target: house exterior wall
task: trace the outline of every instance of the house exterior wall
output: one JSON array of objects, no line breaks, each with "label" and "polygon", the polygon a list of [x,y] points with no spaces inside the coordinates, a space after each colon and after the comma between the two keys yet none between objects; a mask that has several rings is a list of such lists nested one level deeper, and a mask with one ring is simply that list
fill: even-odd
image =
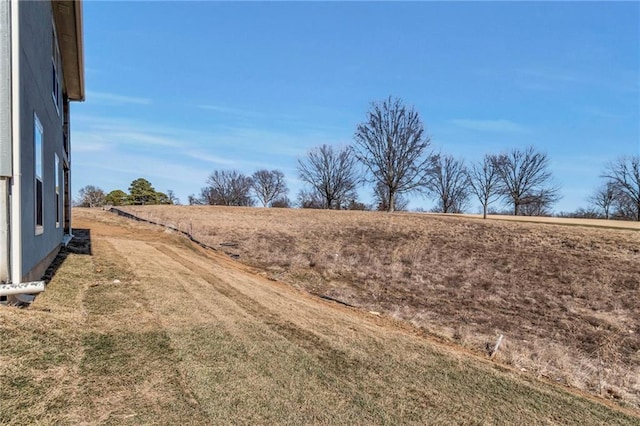
[{"label": "house exterior wall", "polygon": [[[3,76],[0,80],[0,177],[11,177],[12,164],[11,149],[11,80],[9,77],[11,74],[11,42],[10,19],[10,9],[8,0],[0,0],[0,76]],[[0,206],[7,208],[6,203],[7,199],[0,199]],[[6,247],[5,244],[0,247]]]},{"label": "house exterior wall", "polygon": [[0,282],[9,282],[10,264],[9,228],[10,214],[9,197],[10,179],[12,175],[12,136],[11,127],[12,123],[11,106],[11,32],[10,28],[11,16],[8,0],[0,0]]},{"label": "house exterior wall", "polygon": [[[23,281],[39,279],[50,262],[59,249],[63,238],[64,226],[62,218],[63,193],[62,176],[63,163],[66,158],[64,147],[63,124],[64,104],[57,109],[52,94],[54,89],[52,64],[54,35],[52,5],[48,0],[36,2],[20,2],[19,12],[20,78],[20,122],[21,132],[20,149],[22,216],[21,236],[22,240],[22,271]],[[35,115],[42,125],[43,136],[42,143],[42,160],[43,168],[42,185],[43,207],[43,224],[41,233],[36,233],[36,190],[35,171],[36,167],[35,138]],[[58,174],[60,201],[56,203],[56,174]],[[63,81],[61,66],[59,66],[58,76],[61,86]],[[56,170],[56,154],[60,162]],[[58,217],[60,222],[56,223]]]}]

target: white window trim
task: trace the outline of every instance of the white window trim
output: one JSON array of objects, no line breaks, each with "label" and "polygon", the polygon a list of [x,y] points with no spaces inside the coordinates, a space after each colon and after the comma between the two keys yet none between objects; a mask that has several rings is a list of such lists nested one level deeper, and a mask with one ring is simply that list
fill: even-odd
[{"label": "white window trim", "polygon": [[[34,148],[34,211],[35,233],[37,235],[44,234],[44,176],[39,176],[39,173],[43,175],[44,173],[44,134],[43,127],[36,113],[34,111],[34,134],[33,132],[34,142],[33,144]],[[40,203],[40,207],[42,210],[42,225],[38,225],[38,207],[37,188],[38,180],[40,180],[42,187]],[[40,164],[41,170],[38,170],[37,157],[38,159],[36,138],[37,138],[36,132],[39,132],[40,136]]]},{"label": "white window trim", "polygon": [[57,68],[55,61],[55,59],[52,59],[52,70],[53,74],[52,85],[52,98],[57,114],[60,115],[59,98],[60,100],[60,86]]},{"label": "white window trim", "polygon": [[62,220],[61,206],[62,202],[61,194],[60,175],[61,174],[59,157],[56,152],[54,155],[54,174],[55,172],[54,181],[54,192],[56,208],[56,212],[55,216],[56,220],[56,228],[60,228]]},{"label": "white window trim", "polygon": [[54,20],[52,23],[52,29],[53,27],[52,36],[52,70],[53,74],[52,89],[52,98],[57,112],[60,117],[62,91],[60,77],[59,73],[61,65],[60,53],[58,43],[57,33]]}]

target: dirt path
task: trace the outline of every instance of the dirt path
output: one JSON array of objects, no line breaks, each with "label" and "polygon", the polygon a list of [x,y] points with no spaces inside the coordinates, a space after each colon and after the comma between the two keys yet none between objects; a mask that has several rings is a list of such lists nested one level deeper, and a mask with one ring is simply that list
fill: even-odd
[{"label": "dirt path", "polygon": [[69,254],[44,293],[29,310],[0,309],[0,331],[6,340],[0,348],[0,423],[127,424],[282,424],[328,423],[333,424],[476,424],[480,423],[549,424],[638,424],[639,420],[628,411],[571,393],[430,341],[406,325],[315,298],[216,253],[206,251],[176,235],[100,211],[83,211],[74,218],[74,227],[91,230],[91,255]]}]

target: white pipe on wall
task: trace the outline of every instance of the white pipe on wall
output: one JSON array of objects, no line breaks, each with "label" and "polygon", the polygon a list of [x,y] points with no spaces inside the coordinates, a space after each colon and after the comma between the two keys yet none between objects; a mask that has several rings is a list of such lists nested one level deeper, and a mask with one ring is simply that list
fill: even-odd
[{"label": "white pipe on wall", "polygon": [[45,281],[36,281],[34,282],[21,283],[15,284],[16,283],[6,284],[0,284],[0,296],[16,295],[21,294],[30,294],[43,292],[45,289]]},{"label": "white pipe on wall", "polygon": [[20,94],[20,55],[19,0],[11,0],[11,82],[12,136],[12,150],[13,170],[11,190],[10,227],[11,252],[10,259],[10,278],[13,283],[20,283],[22,279],[22,238],[21,233],[22,227],[21,194],[21,159],[20,150],[21,136],[20,113],[21,109]]}]

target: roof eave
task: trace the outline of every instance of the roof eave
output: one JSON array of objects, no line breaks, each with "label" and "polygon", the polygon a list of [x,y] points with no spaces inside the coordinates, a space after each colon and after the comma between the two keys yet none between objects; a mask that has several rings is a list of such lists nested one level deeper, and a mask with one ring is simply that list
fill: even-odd
[{"label": "roof eave", "polygon": [[82,1],[51,1],[58,38],[61,56],[65,91],[68,99],[75,101],[85,101],[84,63],[83,32]]}]

